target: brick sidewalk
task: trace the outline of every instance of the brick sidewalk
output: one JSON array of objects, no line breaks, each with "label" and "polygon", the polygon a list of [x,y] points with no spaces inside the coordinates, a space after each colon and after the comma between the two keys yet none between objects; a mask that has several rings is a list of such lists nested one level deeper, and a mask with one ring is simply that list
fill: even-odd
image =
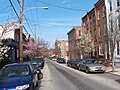
[{"label": "brick sidewalk", "polygon": [[115,68],[115,70],[116,71],[112,72],[112,67],[107,67],[106,69],[106,73],[109,73],[115,75],[120,76],[120,68]]}]

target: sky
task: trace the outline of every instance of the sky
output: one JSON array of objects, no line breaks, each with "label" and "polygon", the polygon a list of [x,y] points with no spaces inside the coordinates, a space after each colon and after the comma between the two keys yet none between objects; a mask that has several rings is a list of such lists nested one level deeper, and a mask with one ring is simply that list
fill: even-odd
[{"label": "sky", "polygon": [[[81,26],[81,18],[94,7],[94,4],[99,0],[22,0],[24,1],[23,14],[23,24],[25,27],[27,31],[31,36],[32,37],[34,37],[34,32],[35,26],[36,24],[36,38],[40,37],[39,38],[49,42],[51,48],[54,48],[54,44],[55,40],[67,40],[68,38],[67,34],[73,27],[74,26]],[[9,22],[12,20],[18,20],[17,16],[14,11],[12,5],[11,7],[10,1],[11,1],[19,17],[20,9],[20,7],[18,2],[21,0],[0,0],[0,24],[4,24],[5,22]],[[40,8],[43,7],[44,7],[45,6],[49,8],[47,10]],[[32,7],[38,7],[33,9],[28,9]],[[23,28],[23,32],[26,33],[26,32]]]}]

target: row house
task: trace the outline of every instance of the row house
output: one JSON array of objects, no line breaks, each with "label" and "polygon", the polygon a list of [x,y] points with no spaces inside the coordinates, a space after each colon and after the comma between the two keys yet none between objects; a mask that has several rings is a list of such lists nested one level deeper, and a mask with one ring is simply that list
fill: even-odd
[{"label": "row house", "polygon": [[109,49],[109,47],[107,37],[107,23],[106,14],[106,10],[105,1],[103,0],[99,0],[95,5],[94,3],[94,8],[85,15],[82,19],[82,27],[83,31],[85,30],[91,34],[92,38],[92,39],[94,42],[94,48],[92,54],[91,52],[91,57],[102,59],[104,61],[106,59],[110,60],[109,59],[109,52],[110,54]]},{"label": "row house", "polygon": [[[85,15],[82,19],[82,28],[84,32],[85,30],[91,34],[93,42],[94,41],[95,46],[91,55],[91,57],[96,57],[94,58],[100,59],[104,62],[111,59],[111,50],[110,43],[108,39],[108,31],[116,29],[113,27],[116,26],[112,24],[111,25],[110,20],[112,16],[112,19],[116,19],[117,17],[116,23],[117,21],[117,27],[120,31],[120,0],[99,0],[95,5],[94,3],[94,8]],[[115,54],[116,58],[120,58],[120,43],[118,42],[116,42]]]},{"label": "row house", "polygon": [[[9,63],[15,62],[19,62],[19,44],[20,40],[19,42],[20,38],[19,40],[20,36],[20,29],[18,28],[14,28],[16,29],[12,28],[11,30],[6,30],[6,34],[5,32],[2,36],[1,34],[2,34],[4,30],[3,26],[0,26],[0,35],[1,37],[0,38],[3,44],[4,45],[5,45],[9,48],[7,52],[7,53],[9,57]],[[22,35],[23,41],[24,42],[28,42],[28,38],[31,36],[28,34],[24,34]]]},{"label": "row house", "polygon": [[66,40],[56,40],[55,43],[55,52],[56,56],[55,54],[56,57],[65,58],[63,59],[68,60],[68,41]]},{"label": "row house", "polygon": [[76,40],[80,37],[78,36],[81,36],[82,32],[82,27],[78,26],[75,26],[67,33],[68,37],[68,47],[69,45],[68,49],[69,53],[68,51],[69,58],[70,60],[74,60],[79,59],[81,58],[80,51],[79,45],[78,47]]},{"label": "row house", "polygon": [[7,53],[8,53],[10,62],[16,62],[16,60],[19,60],[19,29],[6,30],[6,33],[3,34],[3,36],[1,35],[4,30],[2,25],[0,28],[0,34],[1,38],[0,38],[4,46],[5,44],[9,49]]},{"label": "row house", "polygon": [[[115,32],[116,30],[118,34],[120,32],[118,32],[120,29],[120,0],[105,0],[106,11],[107,23],[108,32],[109,30],[110,32],[114,31]],[[115,62],[120,62],[120,41],[118,41],[120,40],[116,41],[115,49],[114,52]]]}]

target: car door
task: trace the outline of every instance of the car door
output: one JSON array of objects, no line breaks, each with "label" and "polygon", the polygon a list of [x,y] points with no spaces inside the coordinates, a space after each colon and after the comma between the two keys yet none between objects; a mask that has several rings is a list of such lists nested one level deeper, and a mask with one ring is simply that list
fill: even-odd
[{"label": "car door", "polygon": [[34,83],[34,87],[36,85],[38,81],[37,72],[33,65],[31,63],[31,71],[32,75],[31,73],[32,82]]},{"label": "car door", "polygon": [[84,71],[85,69],[86,71],[86,60],[83,61],[83,67],[82,65]]},{"label": "car door", "polygon": [[83,63],[84,61],[83,59],[80,63],[80,69],[83,70],[84,70],[83,65],[84,67]]}]

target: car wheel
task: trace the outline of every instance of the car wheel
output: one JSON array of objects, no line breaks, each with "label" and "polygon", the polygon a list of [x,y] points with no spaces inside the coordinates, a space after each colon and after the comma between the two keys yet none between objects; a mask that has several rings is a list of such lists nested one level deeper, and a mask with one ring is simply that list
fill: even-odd
[{"label": "car wheel", "polygon": [[105,73],[105,71],[102,72]]},{"label": "car wheel", "polygon": [[78,70],[81,71],[81,69],[82,68],[78,67]]},{"label": "car wheel", "polygon": [[89,73],[89,71],[86,67],[86,73]]}]

